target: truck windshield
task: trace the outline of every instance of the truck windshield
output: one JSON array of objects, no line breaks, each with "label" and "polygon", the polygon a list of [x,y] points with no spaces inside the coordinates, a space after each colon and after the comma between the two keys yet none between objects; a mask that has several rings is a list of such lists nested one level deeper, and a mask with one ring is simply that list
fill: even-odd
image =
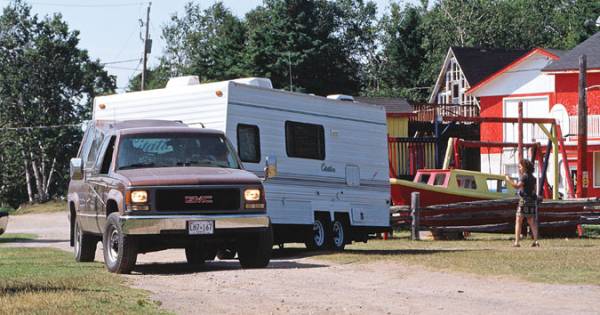
[{"label": "truck windshield", "polygon": [[120,140],[117,161],[117,169],[121,170],[138,168],[199,166],[208,167],[239,168],[239,164],[236,156],[228,141],[222,135],[208,134],[190,134],[174,133],[172,134],[160,134],[123,136]]}]

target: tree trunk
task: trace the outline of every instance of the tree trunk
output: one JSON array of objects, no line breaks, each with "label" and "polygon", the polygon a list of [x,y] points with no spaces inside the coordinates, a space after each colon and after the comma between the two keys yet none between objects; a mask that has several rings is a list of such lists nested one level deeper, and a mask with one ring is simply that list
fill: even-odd
[{"label": "tree trunk", "polygon": [[49,196],[49,190],[50,184],[52,180],[53,175],[55,171],[56,162],[56,158],[54,158],[52,162],[51,166],[47,179],[46,185],[44,191],[46,196]]},{"label": "tree trunk", "polygon": [[30,153],[31,158],[31,162],[34,175],[37,193],[37,197],[38,197],[36,201],[41,202],[48,200],[44,194],[44,190],[43,188],[44,186],[42,176],[40,172],[39,166],[32,153]]},{"label": "tree trunk", "polygon": [[25,156],[26,156],[24,152],[22,153],[23,157],[24,169],[26,182],[28,197],[28,199],[29,203],[33,203],[33,196],[31,184],[31,180],[29,172],[29,165],[28,161]]}]

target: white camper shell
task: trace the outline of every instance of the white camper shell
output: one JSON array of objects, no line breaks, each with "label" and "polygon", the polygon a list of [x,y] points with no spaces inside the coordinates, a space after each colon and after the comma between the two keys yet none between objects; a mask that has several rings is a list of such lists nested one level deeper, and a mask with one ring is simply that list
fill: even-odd
[{"label": "white camper shell", "polygon": [[225,132],[237,150],[245,168],[261,177],[265,176],[266,163],[277,169],[277,175],[265,180],[267,210],[274,228],[276,245],[288,242],[305,242],[309,247],[320,248],[333,247],[339,249],[354,240],[365,241],[370,233],[386,231],[389,227],[390,193],[386,119],[383,107],[273,89],[269,80],[262,78],[251,78],[204,84],[199,84],[196,78],[185,77],[172,79],[167,88],[98,97],[94,100],[93,120],[118,120],[149,119],[176,120],[192,126],[216,129]]}]

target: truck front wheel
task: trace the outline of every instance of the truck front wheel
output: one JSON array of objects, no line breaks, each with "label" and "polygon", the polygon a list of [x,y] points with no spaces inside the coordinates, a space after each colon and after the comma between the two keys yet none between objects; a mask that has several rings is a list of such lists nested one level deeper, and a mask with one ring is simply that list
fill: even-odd
[{"label": "truck front wheel", "polygon": [[240,242],[238,248],[238,256],[240,263],[243,268],[264,268],[269,264],[272,252],[273,242],[273,231],[271,226],[267,230],[260,232],[256,237],[241,241]]},{"label": "truck front wheel", "polygon": [[106,268],[111,272],[122,274],[130,273],[136,263],[137,257],[137,250],[135,240],[123,233],[119,220],[119,213],[113,213],[109,215],[104,231],[103,238],[104,258]]}]

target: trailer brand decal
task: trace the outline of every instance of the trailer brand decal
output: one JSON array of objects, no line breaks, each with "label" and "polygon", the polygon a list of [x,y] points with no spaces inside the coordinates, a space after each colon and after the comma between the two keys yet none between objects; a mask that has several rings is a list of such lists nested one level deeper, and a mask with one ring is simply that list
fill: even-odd
[{"label": "trailer brand decal", "polygon": [[335,167],[326,165],[327,164],[323,163],[321,165],[321,171],[326,172],[328,172],[335,173],[336,171]]},{"label": "trailer brand decal", "polygon": [[213,196],[209,195],[205,195],[207,196],[184,196],[184,203],[187,204],[213,204]]}]

